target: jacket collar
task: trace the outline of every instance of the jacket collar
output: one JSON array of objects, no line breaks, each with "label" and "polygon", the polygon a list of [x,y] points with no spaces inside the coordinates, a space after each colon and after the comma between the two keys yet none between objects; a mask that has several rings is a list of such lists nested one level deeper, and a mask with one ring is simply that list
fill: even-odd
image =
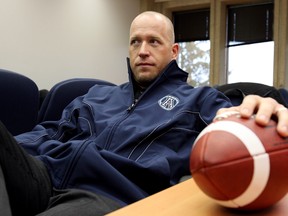
[{"label": "jacket collar", "polygon": [[[150,86],[155,84],[158,83],[158,84],[163,82],[169,79],[177,81],[187,82],[188,74],[188,73],[179,68],[178,64],[177,64],[176,60],[172,60],[163,70],[158,77]],[[129,78],[129,82],[133,85],[134,81],[132,70],[130,64],[129,58],[127,58],[127,65]]]}]

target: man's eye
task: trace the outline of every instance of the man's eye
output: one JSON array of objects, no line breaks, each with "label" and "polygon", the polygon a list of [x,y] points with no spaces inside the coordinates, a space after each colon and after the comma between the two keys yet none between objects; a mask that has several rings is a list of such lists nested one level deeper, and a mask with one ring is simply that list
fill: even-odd
[{"label": "man's eye", "polygon": [[136,45],[140,43],[138,40],[131,40],[130,45]]},{"label": "man's eye", "polygon": [[159,41],[154,39],[149,42],[153,45],[158,45],[159,43]]}]

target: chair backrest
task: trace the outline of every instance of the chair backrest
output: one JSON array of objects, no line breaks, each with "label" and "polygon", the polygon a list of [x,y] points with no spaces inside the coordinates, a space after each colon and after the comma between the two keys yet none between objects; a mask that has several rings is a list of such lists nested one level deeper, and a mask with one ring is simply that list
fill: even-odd
[{"label": "chair backrest", "polygon": [[288,90],[285,88],[279,88],[279,90],[278,90],[281,96],[285,102],[286,105],[284,106],[288,107]]},{"label": "chair backrest", "polygon": [[29,131],[36,125],[37,121],[38,111],[39,97],[39,93],[38,88],[34,81],[25,76],[11,71],[0,69],[0,119],[10,132],[13,135],[17,135],[21,133]]},{"label": "chair backrest", "polygon": [[264,97],[269,97],[274,98],[277,102],[282,104],[286,106],[286,104],[281,95],[279,91],[275,87],[266,85],[260,83],[244,82],[238,82],[236,83],[226,84],[215,87],[217,89],[223,93],[228,97],[229,97],[233,105],[240,105],[243,99],[246,95],[253,94],[258,95]]},{"label": "chair backrest", "polygon": [[83,95],[88,92],[91,87],[97,84],[106,85],[115,85],[115,84],[102,80],[90,78],[75,78],[66,80],[60,82],[53,86],[44,99],[39,111],[38,119],[38,123],[45,121],[56,120],[60,119],[63,111],[66,106],[73,100],[77,97]]}]

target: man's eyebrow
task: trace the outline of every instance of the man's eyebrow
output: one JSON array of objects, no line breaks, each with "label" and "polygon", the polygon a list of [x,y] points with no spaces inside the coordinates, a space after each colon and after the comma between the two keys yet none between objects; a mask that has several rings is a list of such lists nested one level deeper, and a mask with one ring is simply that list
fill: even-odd
[{"label": "man's eyebrow", "polygon": [[135,40],[137,40],[141,37],[137,36],[132,36],[131,38],[130,36],[130,41]]},{"label": "man's eyebrow", "polygon": [[129,38],[131,39],[138,39],[140,37],[136,36],[132,36],[132,37]]},{"label": "man's eyebrow", "polygon": [[150,39],[162,40],[161,37],[155,36],[151,36]]},{"label": "man's eyebrow", "polygon": [[[164,39],[161,39],[161,37],[153,35],[149,35],[148,34],[147,39],[152,40],[162,41]],[[141,36],[136,35],[129,38],[131,39],[129,41],[137,40],[141,40]]]}]

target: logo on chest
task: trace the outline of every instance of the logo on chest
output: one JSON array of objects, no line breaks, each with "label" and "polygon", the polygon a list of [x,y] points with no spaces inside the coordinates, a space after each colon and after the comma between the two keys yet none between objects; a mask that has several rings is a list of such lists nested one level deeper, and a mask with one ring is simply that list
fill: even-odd
[{"label": "logo on chest", "polygon": [[162,108],[166,110],[171,110],[175,107],[176,107],[179,102],[179,99],[176,97],[169,95],[168,95],[164,97],[159,100],[158,103],[160,106]]}]

